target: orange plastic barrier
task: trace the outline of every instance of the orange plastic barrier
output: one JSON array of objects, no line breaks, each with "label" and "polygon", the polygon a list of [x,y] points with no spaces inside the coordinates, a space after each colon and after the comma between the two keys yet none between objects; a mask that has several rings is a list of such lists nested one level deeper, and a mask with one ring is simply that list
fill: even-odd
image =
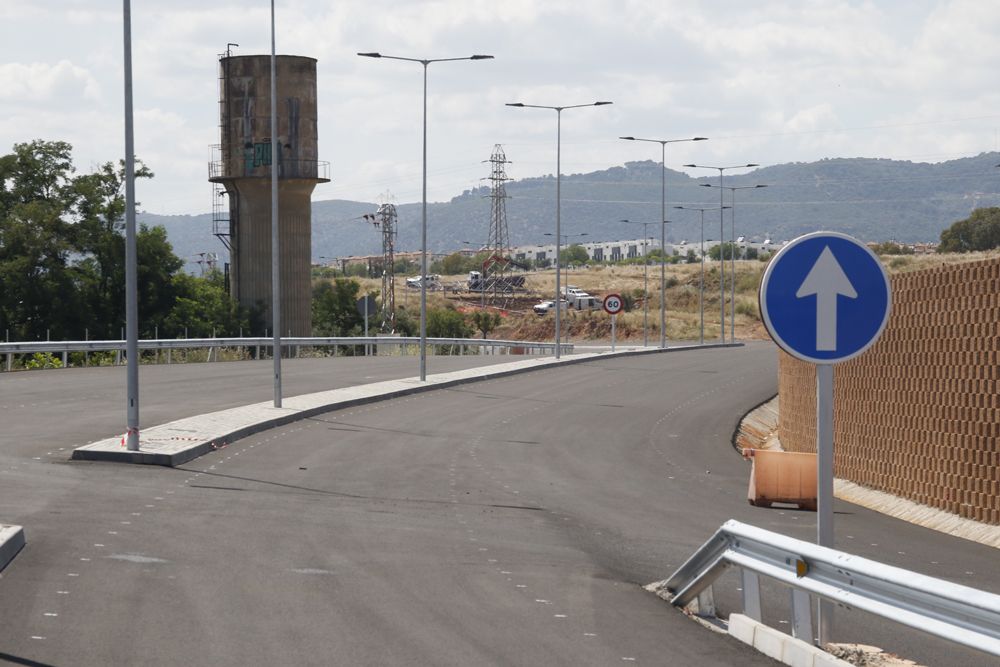
[{"label": "orange plastic barrier", "polygon": [[745,449],[743,453],[745,457],[751,458],[753,463],[748,492],[748,500],[751,505],[769,507],[774,503],[785,503],[798,505],[802,509],[815,511],[817,502],[817,466],[815,454],[765,450]]}]

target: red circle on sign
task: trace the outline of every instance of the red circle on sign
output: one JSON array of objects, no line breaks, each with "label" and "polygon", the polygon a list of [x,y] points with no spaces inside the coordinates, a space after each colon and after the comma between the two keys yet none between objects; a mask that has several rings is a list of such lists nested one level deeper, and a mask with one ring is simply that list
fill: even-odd
[{"label": "red circle on sign", "polygon": [[604,297],[603,308],[607,313],[614,315],[618,314],[623,310],[624,304],[620,294],[609,294]]}]

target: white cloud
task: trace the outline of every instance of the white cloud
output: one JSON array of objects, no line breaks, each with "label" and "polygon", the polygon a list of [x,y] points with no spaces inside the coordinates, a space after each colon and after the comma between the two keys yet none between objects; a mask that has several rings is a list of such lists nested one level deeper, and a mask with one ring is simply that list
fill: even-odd
[{"label": "white cloud", "polygon": [[[422,72],[419,64],[358,58],[358,50],[430,58],[490,53],[496,61],[432,64],[428,80],[429,196],[442,201],[478,183],[494,143],[503,143],[516,178],[555,172],[555,113],[505,107],[503,103],[572,104],[609,99],[614,107],[568,111],[563,117],[563,162],[566,173],[659,157],[659,147],[618,141],[620,134],[664,138],[708,136],[712,141],[669,146],[668,166],[707,161],[772,163],[858,155],[944,159],[996,149],[1000,132],[994,65],[1000,58],[1000,5],[979,0],[921,0],[865,2],[831,0],[740,2],[733,0],[510,0],[502,5],[484,0],[344,0],[283,0],[277,5],[278,52],[317,57],[320,157],[332,161],[334,182],[317,190],[317,196],[373,200],[390,189],[401,203],[420,198]],[[208,144],[217,142],[217,56],[233,41],[237,55],[270,52],[269,8],[230,0],[209,5],[197,0],[132,4],[137,150],[158,176],[141,187],[148,210],[171,213],[205,211],[209,205],[205,168]],[[32,138],[66,139],[74,144],[79,167],[116,159],[123,153],[121,8],[87,0],[50,0],[45,3],[5,3],[0,9],[9,60],[0,63],[0,151]]]},{"label": "white cloud", "polygon": [[100,86],[96,78],[86,69],[64,60],[54,64],[40,63],[12,63],[0,64],[0,89],[4,90],[5,97],[11,104],[20,105],[50,102],[58,98],[69,99],[82,98],[89,100],[96,100],[100,98]]}]

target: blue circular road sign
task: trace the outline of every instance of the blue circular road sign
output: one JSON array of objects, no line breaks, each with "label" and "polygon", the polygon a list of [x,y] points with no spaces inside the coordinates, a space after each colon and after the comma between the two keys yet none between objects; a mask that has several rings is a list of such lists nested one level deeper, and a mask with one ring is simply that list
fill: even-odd
[{"label": "blue circular road sign", "polygon": [[764,273],[759,293],[760,311],[765,325],[775,342],[791,355],[808,362],[819,364],[833,364],[858,356],[877,339],[887,322],[891,302],[890,285],[884,268],[871,250],[852,237],[834,232],[816,232],[799,237],[781,249],[770,262]]}]

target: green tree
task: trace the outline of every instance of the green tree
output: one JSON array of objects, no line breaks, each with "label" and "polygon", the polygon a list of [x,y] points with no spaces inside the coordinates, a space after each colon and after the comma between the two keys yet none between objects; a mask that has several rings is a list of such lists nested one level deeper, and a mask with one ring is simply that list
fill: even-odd
[{"label": "green tree", "polygon": [[[38,140],[13,146],[13,153],[0,157],[0,289],[0,324],[17,339],[62,338],[118,338],[125,319],[124,164],[105,163],[89,174],[74,175],[69,143]],[[174,253],[163,228],[140,226],[136,236],[140,336],[179,335],[187,326],[189,335],[235,334],[240,327],[252,326],[259,313],[240,309],[227,294],[221,273],[198,279],[180,272],[184,263]],[[154,176],[140,161],[135,172],[138,179]]]},{"label": "green tree", "polygon": [[987,250],[1000,246],[1000,208],[996,207],[974,209],[969,218],[956,222],[941,232],[938,252],[965,252]]},{"label": "green tree", "polygon": [[415,275],[419,273],[419,264],[409,259],[396,259],[394,262],[394,273],[400,275]]},{"label": "green tree", "polygon": [[396,308],[396,332],[405,337],[412,337],[419,335],[419,321],[413,317],[408,309],[403,306]]},{"label": "green tree", "polygon": [[[124,226],[125,207],[124,188],[125,183],[124,164],[122,160],[117,167],[109,162],[100,165],[95,172],[78,176],[72,181],[73,203],[73,243],[81,257],[78,263],[83,283],[80,296],[86,305],[88,315],[87,328],[100,337],[118,337],[125,318],[125,249]],[[174,256],[164,234],[140,239],[149,230],[138,230],[136,238],[137,248],[137,282],[140,295],[140,323],[148,317],[161,321],[167,312],[151,313],[141,294],[149,286],[141,284],[141,276],[158,278],[160,287],[169,287],[171,276],[182,268],[183,263]],[[151,178],[154,174],[140,162],[136,162],[136,178]],[[169,258],[174,259],[161,269],[149,263],[163,261]]]},{"label": "green tree", "polygon": [[53,338],[67,337],[75,329],[84,311],[75,297],[79,277],[71,265],[71,227],[63,214],[73,206],[71,147],[67,142],[36,141],[15,145],[11,154],[0,157],[0,286],[0,325],[16,339],[27,340],[44,338],[48,332]]},{"label": "green tree", "polygon": [[744,259],[749,260],[754,260],[758,258],[758,249],[749,245],[744,252]]},{"label": "green tree", "polygon": [[561,250],[560,257],[562,264],[583,264],[589,261],[590,257],[586,250],[582,245],[577,244],[573,244]]},{"label": "green tree", "polygon": [[360,291],[360,284],[356,281],[338,277],[332,283],[326,282],[316,285],[313,290],[312,305],[313,335],[337,337],[362,335],[363,327],[363,316],[358,313],[356,305]]},{"label": "green tree", "polygon": [[699,262],[697,255],[693,249],[688,249],[685,259],[686,263],[691,264]]},{"label": "green tree", "polygon": [[483,340],[487,338],[489,333],[497,328],[501,322],[501,317],[499,313],[493,311],[481,310],[477,310],[471,315],[472,324],[475,328],[482,333]]},{"label": "green tree", "polygon": [[473,333],[473,329],[462,314],[452,308],[443,308],[439,309],[428,309],[427,314],[427,336],[437,338],[469,338]]},{"label": "green tree", "polygon": [[719,260],[720,256],[724,256],[724,259],[729,260],[735,255],[739,256],[739,248],[734,244],[728,242],[713,246],[709,250],[709,258],[715,261]]},{"label": "green tree", "polygon": [[[170,280],[170,289],[172,305],[163,315],[159,328],[161,337],[180,337],[186,334],[190,338],[217,336],[236,336],[241,329],[251,330],[252,324],[250,314],[240,307],[227,293],[224,286],[224,277],[219,271],[212,271],[205,277],[195,277],[182,272],[175,273]],[[149,329],[148,335],[152,335],[152,326],[147,320],[142,320],[144,330]]]}]

